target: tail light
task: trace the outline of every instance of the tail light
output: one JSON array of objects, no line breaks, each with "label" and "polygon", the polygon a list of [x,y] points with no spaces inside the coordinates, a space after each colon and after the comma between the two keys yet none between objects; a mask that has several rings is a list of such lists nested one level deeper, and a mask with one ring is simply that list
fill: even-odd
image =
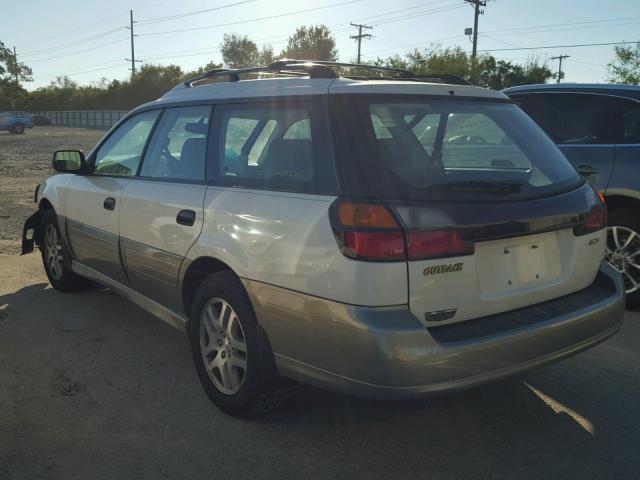
[{"label": "tail light", "polygon": [[343,253],[350,258],[373,261],[398,261],[448,257],[473,254],[474,247],[472,242],[464,240],[461,232],[454,229],[446,229],[427,231],[405,231],[398,220],[385,205],[373,203],[361,203],[339,200],[331,208],[331,220],[336,239]]},{"label": "tail light", "polygon": [[597,203],[585,214],[581,225],[574,228],[574,235],[583,235],[600,230],[606,227],[607,223],[607,209],[604,196],[594,188],[597,199]]}]

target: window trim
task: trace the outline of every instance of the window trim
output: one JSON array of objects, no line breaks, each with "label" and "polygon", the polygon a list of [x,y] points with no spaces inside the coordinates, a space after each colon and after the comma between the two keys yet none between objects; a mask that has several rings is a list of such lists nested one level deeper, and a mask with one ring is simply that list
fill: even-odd
[{"label": "window trim", "polygon": [[[215,105],[210,103],[199,103],[201,104],[178,105],[172,105],[161,109],[161,113],[158,118],[151,131],[143,152],[136,174],[129,178],[141,180],[161,182],[176,183],[201,184],[207,184],[209,157],[210,139],[213,134],[212,123],[214,117]],[[190,108],[193,107],[205,107],[210,108],[209,119],[205,150],[204,172],[204,176],[202,180],[154,177],[144,176],[140,175],[151,141],[157,128],[164,117],[167,110],[181,108]]]},{"label": "window trim", "polygon": [[[88,176],[92,176],[114,178],[121,178],[132,179],[137,177],[149,144],[158,123],[164,112],[164,108],[151,108],[142,110],[135,110],[121,119],[103,138],[94,148],[90,153],[87,162],[89,167]],[[120,128],[131,119],[138,115],[154,111],[159,112],[150,130],[144,145],[135,173],[127,176],[121,175],[95,173],[97,154],[104,145],[115,133]]]},{"label": "window trim", "polygon": [[[213,186],[243,188],[267,191],[272,191],[318,195],[338,195],[341,190],[333,146],[332,133],[328,119],[328,107],[325,96],[315,95],[307,96],[273,97],[260,97],[238,101],[222,101],[215,104],[209,140],[207,179],[208,184]],[[222,134],[222,122],[224,114],[231,110],[248,110],[267,107],[271,107],[307,109],[310,118],[317,116],[316,126],[312,128],[312,137],[321,139],[312,143],[314,152],[314,167],[316,174],[321,171],[320,160],[327,156],[326,161],[330,163],[324,167],[325,171],[321,176],[332,177],[334,181],[333,187],[318,185],[322,180],[319,176],[313,181],[309,182],[285,180],[281,182],[271,179],[267,183],[266,179],[255,178],[221,177],[219,171]]]}]

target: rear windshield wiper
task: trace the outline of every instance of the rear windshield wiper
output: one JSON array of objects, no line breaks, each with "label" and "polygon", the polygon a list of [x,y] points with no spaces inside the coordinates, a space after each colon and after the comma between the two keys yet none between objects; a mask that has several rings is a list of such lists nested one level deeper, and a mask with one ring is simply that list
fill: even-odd
[{"label": "rear windshield wiper", "polygon": [[524,184],[518,183],[500,182],[488,181],[480,181],[470,180],[468,181],[458,181],[435,184],[429,187],[429,190],[444,190],[460,192],[481,192],[502,194],[518,193]]}]

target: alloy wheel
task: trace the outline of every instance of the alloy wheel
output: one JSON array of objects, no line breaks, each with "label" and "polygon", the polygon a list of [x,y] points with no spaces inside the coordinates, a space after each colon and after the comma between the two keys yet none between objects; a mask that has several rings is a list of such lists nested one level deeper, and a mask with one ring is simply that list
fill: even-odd
[{"label": "alloy wheel", "polygon": [[45,255],[46,263],[49,269],[49,271],[55,280],[60,280],[62,277],[64,272],[64,268],[62,248],[58,231],[54,224],[47,224],[45,230]]},{"label": "alloy wheel", "polygon": [[621,273],[625,285],[626,293],[630,294],[640,289],[640,235],[636,232],[626,227],[618,226],[610,226],[607,230],[606,260],[612,266]]},{"label": "alloy wheel", "polygon": [[200,325],[200,349],[205,368],[211,380],[217,389],[224,394],[231,395],[237,393],[244,383],[247,369],[247,348],[243,329],[236,313],[229,303],[222,299],[215,298],[208,301],[203,310]]}]

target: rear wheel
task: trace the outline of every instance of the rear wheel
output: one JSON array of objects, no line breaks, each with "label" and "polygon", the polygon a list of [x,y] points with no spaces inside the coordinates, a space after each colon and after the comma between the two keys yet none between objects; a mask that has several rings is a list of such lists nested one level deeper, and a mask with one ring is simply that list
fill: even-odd
[{"label": "rear wheel", "polygon": [[247,417],[264,413],[283,404],[295,390],[295,384],[278,376],[268,344],[258,325],[249,299],[241,282],[233,273],[226,271],[212,274],[201,283],[195,295],[190,320],[190,339],[196,369],[200,380],[208,396],[220,409],[232,415]]},{"label": "rear wheel", "polygon": [[58,225],[57,218],[54,210],[48,209],[43,214],[41,222],[40,238],[41,243],[40,247],[44,268],[49,281],[54,288],[62,292],[74,292],[83,289],[89,284],[88,280],[75,274],[71,268],[71,256],[62,239]]},{"label": "rear wheel", "polygon": [[624,281],[627,297],[627,306],[633,308],[640,307],[640,218],[633,210],[610,210],[608,221],[606,259],[610,265],[620,272]]},{"label": "rear wheel", "polygon": [[12,132],[16,134],[20,134],[24,133],[24,125],[20,123],[16,123],[12,128]]}]

